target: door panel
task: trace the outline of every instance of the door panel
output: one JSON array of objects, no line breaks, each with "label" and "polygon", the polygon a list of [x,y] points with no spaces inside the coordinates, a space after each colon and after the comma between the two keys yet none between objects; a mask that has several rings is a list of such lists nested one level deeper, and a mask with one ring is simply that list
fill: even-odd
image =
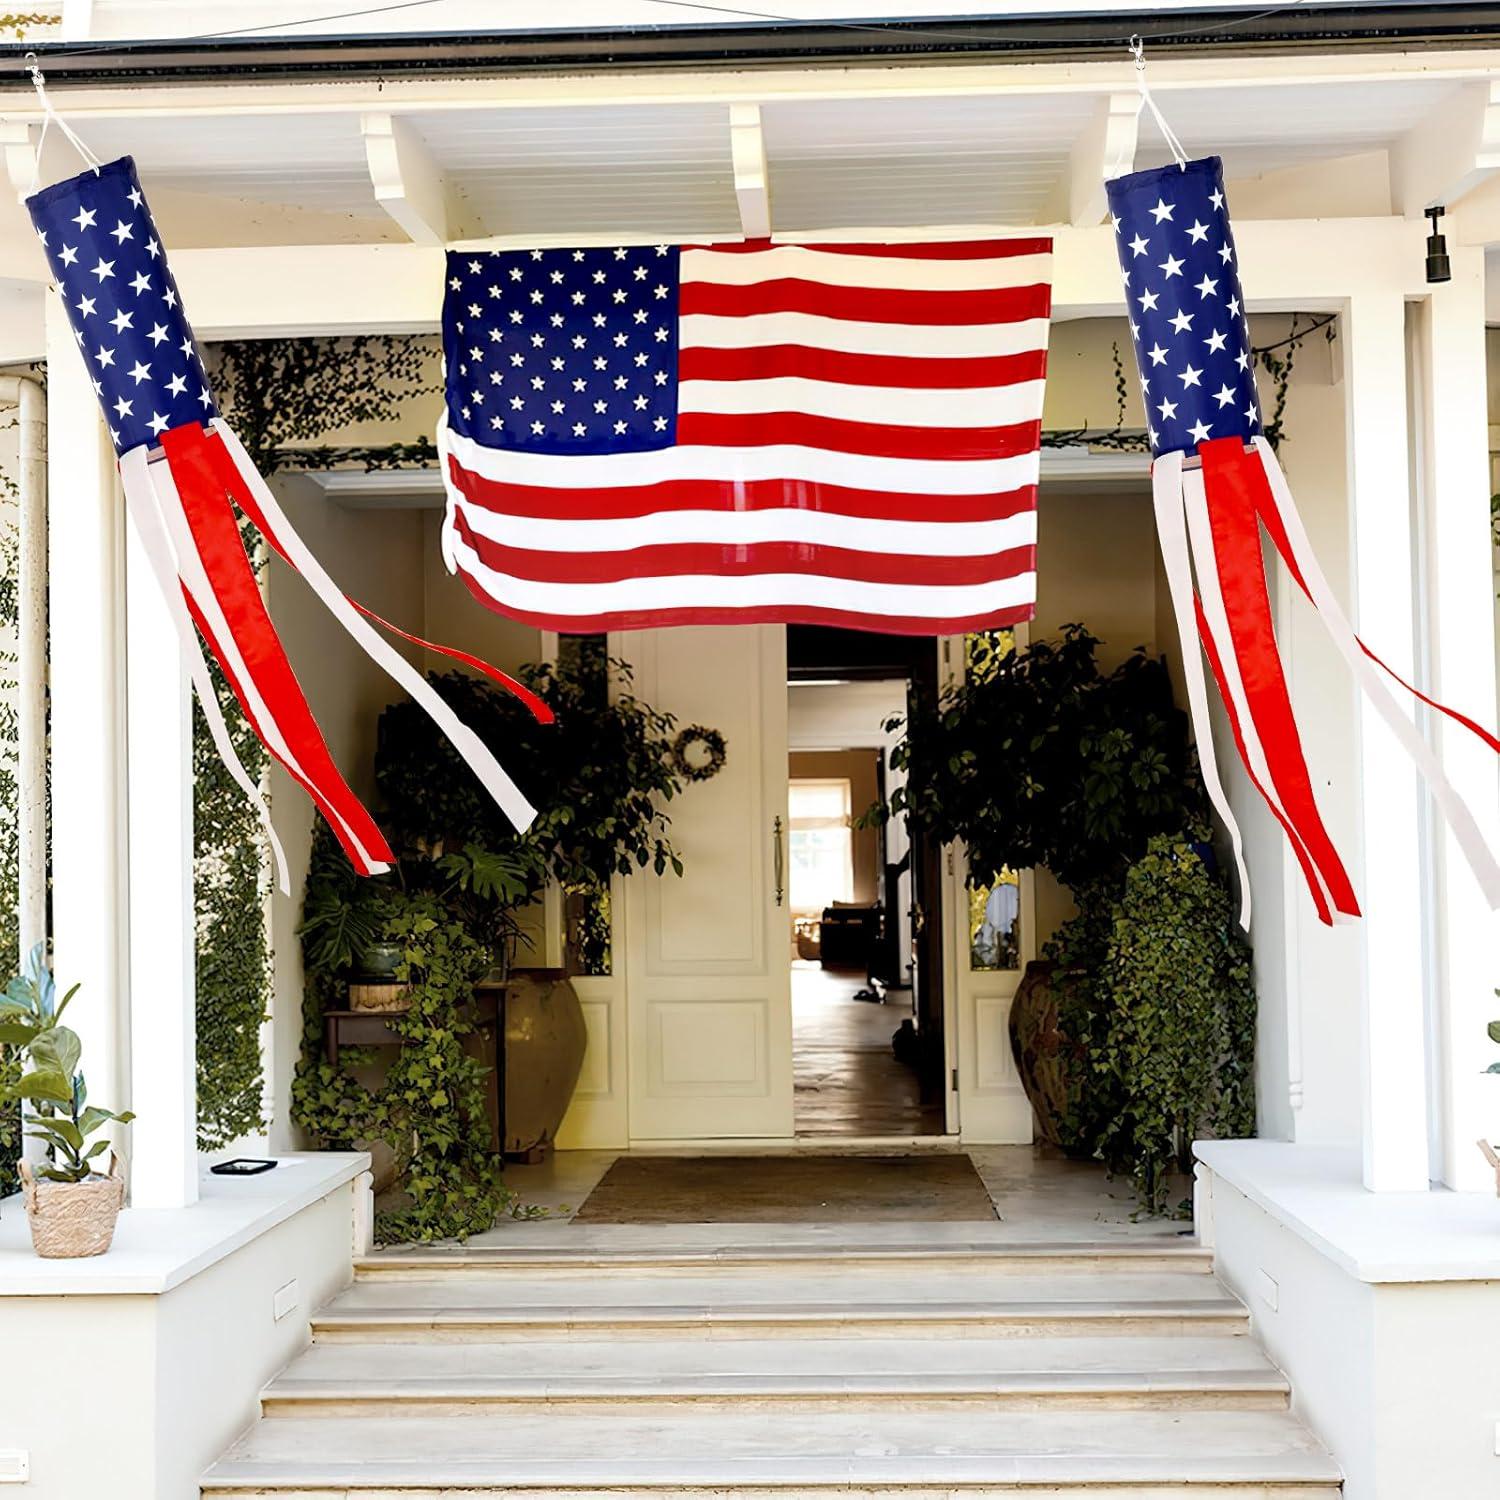
[{"label": "door panel", "polygon": [[793,1129],[788,907],[777,885],[776,837],[786,829],[787,742],[785,636],[783,628],[742,626],[624,633],[611,639],[611,652],[632,662],[641,697],[687,724],[715,727],[725,736],[728,757],[722,770],[707,782],[693,783],[670,805],[671,835],[685,866],[683,878],[642,873],[625,880],[629,942],[626,952],[630,1077],[630,1133],[633,1140],[790,1136]]},{"label": "door panel", "polygon": [[[1016,1070],[1009,1037],[1009,1010],[1026,963],[1034,956],[1035,929],[1031,871],[1022,871],[992,901],[969,890],[965,850],[954,844],[945,855],[947,893],[943,925],[952,1008],[958,1088],[958,1128],[965,1143],[1026,1144],[1032,1140],[1033,1115]],[[952,637],[943,642],[943,667],[949,681],[962,681],[965,658],[964,637]],[[1024,627],[1017,627],[1017,644],[1024,644]]]}]

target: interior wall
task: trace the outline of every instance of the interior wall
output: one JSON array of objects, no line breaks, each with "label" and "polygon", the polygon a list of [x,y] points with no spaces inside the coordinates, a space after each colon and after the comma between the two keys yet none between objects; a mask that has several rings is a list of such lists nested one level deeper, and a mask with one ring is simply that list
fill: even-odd
[{"label": "interior wall", "polygon": [[880,900],[879,841],[876,829],[857,827],[858,817],[879,798],[877,766],[880,752],[870,749],[791,752],[789,756],[789,774],[792,779],[847,779],[850,783],[851,816],[856,822],[851,830],[853,871],[852,898],[855,902],[872,903]]},{"label": "interior wall", "polygon": [[[273,555],[267,567],[267,606],[333,757],[354,792],[363,799],[373,798],[376,725],[382,709],[405,695],[331,618],[323,605],[294,572]],[[421,513],[401,510],[350,511],[328,503],[316,486],[299,476],[280,476],[272,482],[292,524],[348,593],[393,623],[421,632],[424,618]],[[291,893],[272,892],[271,937],[274,971],[267,1078],[271,1151],[291,1150],[300,1142],[289,1118],[290,1084],[298,1058],[302,1033],[302,965],[297,932],[316,813],[309,797],[281,767],[273,765],[270,774],[272,817],[288,859]],[[420,667],[420,650],[395,638],[393,645]]]}]

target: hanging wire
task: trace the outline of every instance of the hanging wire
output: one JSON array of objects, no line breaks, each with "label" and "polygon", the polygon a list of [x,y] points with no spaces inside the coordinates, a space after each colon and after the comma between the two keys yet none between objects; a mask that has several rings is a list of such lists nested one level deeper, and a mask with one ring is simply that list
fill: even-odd
[{"label": "hanging wire", "polygon": [[1149,109],[1179,168],[1185,171],[1187,164],[1187,156],[1180,142],[1158,106],[1147,84],[1144,42],[1137,33],[1129,39],[1128,46],[1135,64],[1137,86],[1143,102]]},{"label": "hanging wire", "polygon": [[31,190],[34,194],[39,185],[43,149],[48,128],[54,123],[84,161],[98,175],[102,164],[100,160],[52,105],[36,52],[28,52],[23,62],[43,111],[43,122],[33,157],[34,161]]}]

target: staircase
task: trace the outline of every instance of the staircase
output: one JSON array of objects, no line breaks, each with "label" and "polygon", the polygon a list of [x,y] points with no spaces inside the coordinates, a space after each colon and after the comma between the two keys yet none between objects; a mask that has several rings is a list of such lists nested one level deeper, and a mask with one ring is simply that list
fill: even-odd
[{"label": "staircase", "polygon": [[1066,1246],[930,1242],[916,1225],[901,1243],[858,1247],[855,1228],[838,1244],[683,1245],[670,1229],[630,1235],[619,1248],[533,1248],[377,1255],[359,1264],[355,1283],[313,1318],[313,1344],[264,1391],[262,1420],[203,1478],[204,1497],[299,1496],[306,1500],[457,1500],[522,1492],[530,1500],[592,1495],[861,1500],[895,1490],[925,1500],[1031,1495],[1056,1500],[1337,1500],[1337,1466],[1288,1410],[1288,1385],[1248,1336],[1247,1312],[1214,1278],[1210,1253],[1189,1244]]}]

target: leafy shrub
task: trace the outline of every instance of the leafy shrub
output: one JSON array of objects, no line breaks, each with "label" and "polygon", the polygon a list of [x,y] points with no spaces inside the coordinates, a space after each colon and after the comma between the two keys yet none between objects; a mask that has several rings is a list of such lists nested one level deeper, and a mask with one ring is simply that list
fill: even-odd
[{"label": "leafy shrub", "polygon": [[1042,865],[1073,889],[1119,877],[1152,836],[1190,825],[1202,812],[1202,790],[1184,716],[1174,705],[1165,663],[1138,650],[1108,674],[1094,660],[1099,641],[1080,625],[1066,625],[1059,642],[1037,641],[1021,652],[1009,649],[1009,638],[978,638],[964,682],[946,690],[934,710],[911,715],[891,763],[908,771],[908,782],[893,795],[887,812],[907,812],[939,842],[962,840],[968,850],[971,884],[986,885],[1005,871]]},{"label": "leafy shrub", "polygon": [[1094,1154],[1131,1175],[1143,1208],[1155,1214],[1168,1210],[1173,1174],[1191,1170],[1191,1143],[1195,1138],[1252,1136],[1255,1130],[1254,1069],[1256,1002],[1249,951],[1229,894],[1204,864],[1196,845],[1183,837],[1157,836],[1127,874],[1121,892],[1110,906],[1105,941],[1097,917],[1074,919],[1051,947],[1086,958],[1062,1029],[1078,1026],[1098,1093],[1088,1128],[1096,1132]]}]

